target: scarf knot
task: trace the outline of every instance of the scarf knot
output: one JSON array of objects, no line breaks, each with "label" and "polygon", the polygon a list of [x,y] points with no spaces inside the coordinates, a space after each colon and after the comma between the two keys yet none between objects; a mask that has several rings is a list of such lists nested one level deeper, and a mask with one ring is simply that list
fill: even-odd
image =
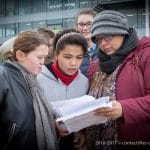
[{"label": "scarf knot", "polygon": [[67,86],[75,79],[78,74],[78,71],[77,71],[72,75],[67,75],[63,74],[61,70],[59,68],[58,61],[56,61],[52,64],[52,68],[54,72],[57,77],[58,78]]}]

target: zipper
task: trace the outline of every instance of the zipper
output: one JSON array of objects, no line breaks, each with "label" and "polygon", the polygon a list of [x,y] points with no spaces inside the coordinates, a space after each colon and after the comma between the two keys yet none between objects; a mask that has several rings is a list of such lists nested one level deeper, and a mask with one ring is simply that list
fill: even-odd
[{"label": "zipper", "polygon": [[16,123],[13,123],[8,136],[8,140],[3,149],[4,150],[6,150],[7,149],[9,144],[10,144],[15,132],[16,127]]}]

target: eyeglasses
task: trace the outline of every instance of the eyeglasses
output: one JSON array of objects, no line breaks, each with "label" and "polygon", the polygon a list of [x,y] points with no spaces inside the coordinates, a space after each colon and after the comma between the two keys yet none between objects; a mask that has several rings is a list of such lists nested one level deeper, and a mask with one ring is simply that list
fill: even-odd
[{"label": "eyeglasses", "polygon": [[100,35],[96,36],[95,41],[97,43],[101,43],[102,41],[103,40],[107,42],[110,42],[112,40],[113,36],[114,35],[107,35],[99,36]]},{"label": "eyeglasses", "polygon": [[89,27],[90,29],[92,22],[85,22],[87,23],[79,22],[81,23],[77,23],[78,27],[83,28],[85,25],[88,29]]}]

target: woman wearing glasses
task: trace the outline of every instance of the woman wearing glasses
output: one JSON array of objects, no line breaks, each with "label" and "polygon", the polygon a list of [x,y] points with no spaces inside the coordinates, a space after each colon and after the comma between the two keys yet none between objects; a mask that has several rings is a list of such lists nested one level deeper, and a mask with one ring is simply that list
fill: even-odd
[{"label": "woman wearing glasses", "polygon": [[97,60],[97,45],[92,42],[91,37],[91,25],[96,14],[93,10],[82,10],[77,16],[77,18],[76,29],[81,32],[81,33],[88,43],[88,49],[86,51],[85,55],[84,55],[82,63],[80,67],[81,72],[86,76],[88,75],[88,70],[90,65]]},{"label": "woman wearing glasses", "polygon": [[95,110],[95,115],[102,116],[106,116],[109,118],[106,123],[88,128],[86,130],[87,150],[95,150],[99,149],[104,150],[110,150],[116,148],[118,144],[120,149],[142,149],[144,145],[148,147],[148,141],[150,141],[150,129],[149,131],[150,123],[150,82],[149,78],[150,70],[150,38],[145,37],[140,40],[139,41],[136,32],[133,28],[129,28],[128,25],[127,18],[122,14],[116,11],[106,10],[101,12],[95,17],[91,28],[92,34],[92,41],[98,45],[99,49],[98,53],[99,63],[97,71],[93,76],[90,87],[89,94],[97,98],[104,96],[109,96],[112,103],[112,108],[104,108]]}]

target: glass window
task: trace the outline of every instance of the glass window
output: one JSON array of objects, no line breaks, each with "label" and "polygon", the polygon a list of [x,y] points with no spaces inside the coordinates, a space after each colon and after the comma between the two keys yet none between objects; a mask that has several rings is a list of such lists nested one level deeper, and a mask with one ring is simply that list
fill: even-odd
[{"label": "glass window", "polygon": [[47,5],[46,3],[47,7],[47,11],[58,11],[62,10],[62,0],[57,0],[53,1],[51,0],[47,0]]},{"label": "glass window", "polygon": [[34,21],[33,24],[33,28],[44,27],[46,27],[46,21],[42,20],[43,21]]},{"label": "glass window", "polygon": [[72,9],[78,8],[77,7],[77,0],[66,0],[64,4],[63,5],[63,9],[67,10]]},{"label": "glass window", "polygon": [[18,15],[18,1],[12,0],[6,0],[6,16],[13,16]]},{"label": "glass window", "polygon": [[15,24],[6,24],[6,37],[8,37],[15,36],[18,32],[18,26]]},{"label": "glass window", "polygon": [[19,3],[19,15],[22,15],[31,14],[32,10],[32,6],[31,3],[32,5],[31,0],[20,0]]},{"label": "glass window", "polygon": [[28,29],[32,29],[32,23],[30,22],[21,22],[23,23],[19,23],[19,32],[21,32]]},{"label": "glass window", "polygon": [[145,9],[137,8],[131,8],[133,9],[129,9],[124,12],[121,13],[124,13],[126,15],[128,20],[129,26],[134,28],[135,29],[136,29],[138,36],[140,39],[144,34],[145,36],[145,21],[146,23],[145,18]]},{"label": "glass window", "polygon": [[31,9],[33,9],[33,13],[47,12],[46,11],[46,0],[42,0],[38,1],[36,0],[32,0],[32,4],[33,8]]},{"label": "glass window", "polygon": [[63,28],[69,28],[74,26],[75,24],[75,18],[64,18],[63,21]]},{"label": "glass window", "polygon": [[99,4],[98,1],[99,0],[93,0],[92,3],[93,8],[94,7]]},{"label": "glass window", "polygon": [[46,26],[52,30],[61,30],[62,28],[62,24],[50,24]]},{"label": "glass window", "polygon": [[54,30],[58,30],[62,29],[63,23],[62,19],[55,19],[51,20],[47,20],[47,26],[51,28],[50,29]]},{"label": "glass window", "polygon": [[0,0],[0,17],[6,16],[5,15],[5,4],[4,0]]},{"label": "glass window", "polygon": [[3,37],[5,37],[5,25],[0,25],[0,38]]},{"label": "glass window", "polygon": [[80,0],[79,5],[80,8],[88,8],[89,7],[88,0]]},{"label": "glass window", "polygon": [[138,13],[137,16],[138,14],[137,18],[138,16],[137,21],[137,30],[139,38],[140,38],[145,35],[146,35],[146,22],[145,9],[138,9]]}]

